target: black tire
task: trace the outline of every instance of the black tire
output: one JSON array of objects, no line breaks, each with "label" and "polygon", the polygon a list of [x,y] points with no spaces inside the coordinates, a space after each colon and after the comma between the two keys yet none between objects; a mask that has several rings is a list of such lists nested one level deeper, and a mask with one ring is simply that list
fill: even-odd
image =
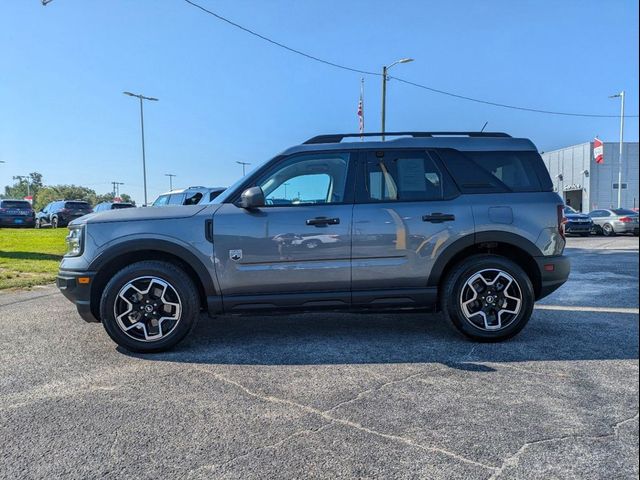
[{"label": "black tire", "polygon": [[[134,352],[149,353],[158,352],[170,349],[180,342],[195,326],[199,315],[200,305],[197,288],[187,274],[180,268],[170,263],[161,261],[142,261],[128,266],[119,271],[108,283],[103,292],[100,304],[101,319],[105,329],[109,335],[117,344],[126,349]],[[165,335],[157,340],[140,340],[133,338],[120,327],[116,320],[115,307],[119,292],[127,283],[141,277],[155,277],[169,284],[177,295],[181,308],[179,319],[173,328]]]},{"label": "black tire", "polygon": [[617,235],[616,234],[615,231],[612,225],[608,223],[603,225],[602,230],[603,235],[608,237]]},{"label": "black tire", "polygon": [[51,228],[55,229],[59,227],[58,219],[57,217],[53,217],[51,220]]},{"label": "black tire", "polygon": [[34,223],[34,228],[39,229],[42,227],[41,222],[41,220],[40,219],[36,219]]},{"label": "black tire", "polygon": [[[511,338],[523,329],[531,317],[535,300],[535,295],[532,283],[528,276],[519,265],[505,257],[487,254],[470,256],[453,267],[441,284],[440,293],[440,306],[444,315],[451,323],[456,330],[472,340],[484,342],[496,342]],[[519,312],[505,327],[495,330],[488,330],[479,327],[466,318],[462,310],[462,292],[466,282],[480,271],[498,269],[510,275],[516,282],[521,294],[521,304]]]}]

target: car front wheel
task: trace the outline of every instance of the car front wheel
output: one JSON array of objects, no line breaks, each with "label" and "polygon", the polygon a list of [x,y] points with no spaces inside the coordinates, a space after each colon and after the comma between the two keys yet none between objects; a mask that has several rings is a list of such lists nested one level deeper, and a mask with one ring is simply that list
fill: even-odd
[{"label": "car front wheel", "polygon": [[441,289],[440,302],[442,311],[456,329],[470,339],[488,342],[508,339],[520,332],[530,319],[535,301],[535,295],[532,284],[528,276],[518,264],[504,257],[496,255],[474,255],[464,260],[452,269],[445,279]]},{"label": "car front wheel", "polygon": [[170,349],[183,339],[194,327],[199,313],[198,291],[192,281],[183,270],[168,262],[156,261],[142,261],[128,266],[117,273],[108,283],[102,295],[100,307],[101,318],[105,329],[111,338],[120,346],[130,351],[151,353]]}]

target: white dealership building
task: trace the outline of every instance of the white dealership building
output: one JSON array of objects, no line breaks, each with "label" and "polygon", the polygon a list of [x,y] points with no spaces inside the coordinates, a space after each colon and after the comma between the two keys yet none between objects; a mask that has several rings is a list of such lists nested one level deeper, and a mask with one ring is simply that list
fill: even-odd
[{"label": "white dealership building", "polygon": [[[550,174],[556,191],[564,198],[566,203],[579,211],[588,212],[595,209],[617,207],[618,195],[619,142],[604,142],[604,158],[601,164],[596,163],[593,152],[593,142],[586,142],[552,151],[544,152],[541,155]],[[639,142],[623,142],[622,166],[622,208],[637,208],[640,200],[639,195]]]}]

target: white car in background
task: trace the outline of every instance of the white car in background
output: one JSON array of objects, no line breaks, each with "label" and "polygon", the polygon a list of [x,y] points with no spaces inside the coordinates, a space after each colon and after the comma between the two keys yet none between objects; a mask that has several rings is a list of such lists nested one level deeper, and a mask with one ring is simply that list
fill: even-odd
[{"label": "white car in background", "polygon": [[190,205],[205,204],[210,202],[223,192],[227,188],[223,187],[213,187],[209,188],[200,186],[193,186],[188,188],[173,190],[162,194],[153,202],[152,206],[156,207],[182,205]]}]

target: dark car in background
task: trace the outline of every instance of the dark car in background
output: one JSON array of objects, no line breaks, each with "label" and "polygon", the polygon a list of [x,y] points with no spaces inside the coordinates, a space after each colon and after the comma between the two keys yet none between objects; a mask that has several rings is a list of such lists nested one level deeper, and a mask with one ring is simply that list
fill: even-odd
[{"label": "dark car in background", "polygon": [[31,227],[34,225],[35,213],[29,201],[24,200],[4,199],[0,201],[0,227]]},{"label": "dark car in background", "polygon": [[570,206],[564,206],[564,215],[566,219],[565,226],[565,234],[574,234],[586,237],[590,235],[594,229],[594,225],[593,221],[589,215],[578,212]]},{"label": "dark car in background", "polygon": [[629,209],[619,208],[621,209],[606,209],[592,210],[589,214],[595,225],[596,232],[608,236],[612,236],[623,233],[639,235],[639,213]]},{"label": "dark car in background", "polygon": [[96,205],[93,209],[93,213],[104,211],[114,210],[119,209],[134,208],[136,207],[132,203],[122,202],[103,202]]},{"label": "dark car in background", "polygon": [[88,202],[75,200],[69,201],[64,200],[51,202],[36,214],[34,228],[41,228],[47,226],[54,228],[66,226],[72,221],[82,216],[94,212]]}]

